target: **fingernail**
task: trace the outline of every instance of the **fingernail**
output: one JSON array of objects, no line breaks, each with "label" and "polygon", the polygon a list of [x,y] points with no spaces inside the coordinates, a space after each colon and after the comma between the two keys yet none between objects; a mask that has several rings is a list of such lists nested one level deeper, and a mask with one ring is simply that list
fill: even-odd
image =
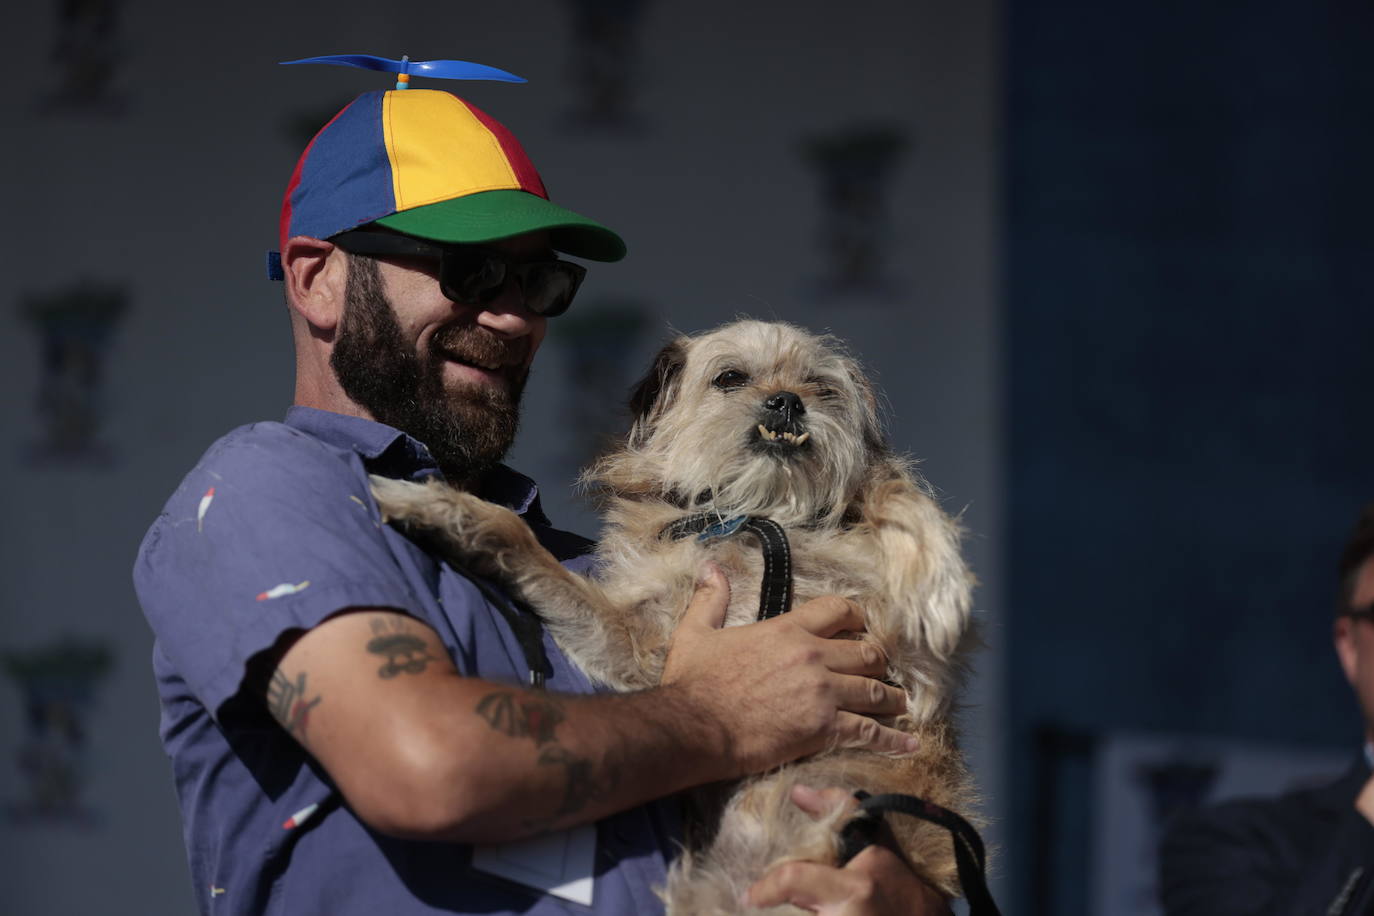
[{"label": "fingernail", "polygon": [[920,749],[920,742],[915,736],[907,736],[903,744],[904,753],[913,753]]},{"label": "fingernail", "polygon": [[700,565],[695,583],[700,586],[711,584],[715,577],[719,572],[719,567],[713,560],[707,560]]}]

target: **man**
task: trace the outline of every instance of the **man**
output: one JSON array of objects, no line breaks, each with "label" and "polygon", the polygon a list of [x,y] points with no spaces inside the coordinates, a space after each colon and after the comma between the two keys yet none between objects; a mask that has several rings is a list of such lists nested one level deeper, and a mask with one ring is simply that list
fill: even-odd
[{"label": "man", "polygon": [[1303,914],[1334,916],[1374,913],[1374,742],[1374,506],[1364,509],[1340,563],[1341,589],[1333,633],[1337,657],[1362,709],[1365,725],[1363,752],[1341,780],[1320,789],[1295,792],[1276,799],[1236,801],[1216,806],[1181,820],[1167,833],[1161,851],[1161,896],[1168,916],[1296,916]]},{"label": "man", "polygon": [[[437,475],[520,512],[543,544],[575,569],[586,569],[588,542],[550,526],[532,482],[499,463],[515,432],[520,393],[550,317],[567,308],[583,272],[554,251],[606,262],[621,258],[625,246],[611,230],[549,202],[537,174],[512,134],[486,114],[444,91],[399,90],[364,94],[339,113],[306,148],[287,187],[275,274],[285,281],[296,357],[295,401],[284,422],[244,426],[214,444],[174,495],[144,541],[134,573],[140,599],[157,636],[154,661],[163,705],[162,737],[173,763],[193,874],[205,913],[476,913],[651,912],[679,824],[672,792],[760,771],[835,743],[897,753],[912,750],[907,737],[868,718],[904,709],[901,692],[879,682],[886,663],[869,645],[827,637],[863,626],[860,610],[837,598],[815,600],[769,623],[721,630],[729,584],[708,568],[673,645],[660,689],[632,695],[598,695],[543,634],[535,617],[488,583],[441,562],[379,517],[366,475],[417,479]],[[944,906],[891,851],[875,845],[841,869],[796,864],[773,872],[749,892],[759,905],[790,901],[825,912],[910,912]],[[801,792],[797,804],[819,813],[825,796]]]}]

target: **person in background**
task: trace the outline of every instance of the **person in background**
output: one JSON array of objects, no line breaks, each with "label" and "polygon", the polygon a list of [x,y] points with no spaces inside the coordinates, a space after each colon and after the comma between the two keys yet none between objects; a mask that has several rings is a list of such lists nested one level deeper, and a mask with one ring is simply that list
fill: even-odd
[{"label": "person in background", "polygon": [[1374,507],[1373,503],[1362,512],[1340,561],[1340,590],[1333,634],[1337,659],[1354,692],[1363,717],[1363,748],[1343,777],[1326,787],[1294,792],[1274,799],[1231,801],[1181,817],[1164,836],[1160,857],[1161,898],[1166,916],[1367,916],[1374,913],[1374,606]]}]

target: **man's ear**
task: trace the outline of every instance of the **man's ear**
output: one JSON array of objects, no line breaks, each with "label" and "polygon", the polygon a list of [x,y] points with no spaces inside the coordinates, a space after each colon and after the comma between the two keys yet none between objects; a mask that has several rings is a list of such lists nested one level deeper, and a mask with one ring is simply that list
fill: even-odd
[{"label": "man's ear", "polygon": [[342,315],[347,273],[346,255],[329,242],[306,236],[296,236],[288,239],[281,253],[283,270],[289,304],[313,327],[325,331],[332,331],[337,327]]},{"label": "man's ear", "polygon": [[1357,653],[1354,630],[1355,622],[1351,617],[1343,615],[1335,619],[1333,626],[1333,641],[1336,652],[1347,681],[1354,685],[1356,681],[1357,669]]}]

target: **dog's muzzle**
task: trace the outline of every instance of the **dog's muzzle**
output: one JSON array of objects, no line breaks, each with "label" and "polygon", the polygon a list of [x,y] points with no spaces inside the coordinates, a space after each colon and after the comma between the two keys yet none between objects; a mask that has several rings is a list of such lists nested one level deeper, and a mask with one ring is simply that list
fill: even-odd
[{"label": "dog's muzzle", "polygon": [[755,441],[756,445],[763,448],[789,450],[807,445],[811,434],[805,430],[804,416],[806,412],[804,404],[799,396],[789,391],[780,391],[771,395],[763,401]]}]

